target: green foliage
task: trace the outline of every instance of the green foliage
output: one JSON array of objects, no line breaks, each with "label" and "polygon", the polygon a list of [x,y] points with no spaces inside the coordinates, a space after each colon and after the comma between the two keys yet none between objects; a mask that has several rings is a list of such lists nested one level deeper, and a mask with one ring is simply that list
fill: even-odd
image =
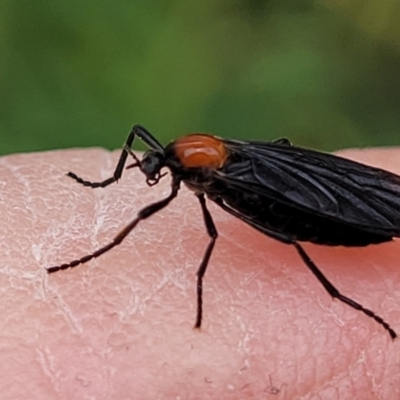
[{"label": "green foliage", "polygon": [[0,153],[41,150],[75,146],[102,146],[113,149],[121,146],[133,123],[143,124],[164,142],[191,131],[212,132],[221,137],[269,140],[284,136],[298,144],[329,150],[351,146],[400,144],[400,59],[399,54],[400,30],[391,30],[390,35],[380,36],[375,32],[386,23],[390,28],[400,12],[380,13],[384,21],[375,21],[373,33],[364,28],[369,25],[353,19],[354,11],[329,9],[325,4],[309,0],[239,0],[147,1],[106,0],[86,2],[74,0],[3,1],[0,5]]}]

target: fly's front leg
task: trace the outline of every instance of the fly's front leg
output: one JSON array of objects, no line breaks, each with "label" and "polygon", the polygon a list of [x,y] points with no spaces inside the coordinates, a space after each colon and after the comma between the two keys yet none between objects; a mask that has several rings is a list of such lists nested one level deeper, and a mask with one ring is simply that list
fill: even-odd
[{"label": "fly's front leg", "polygon": [[[132,151],[131,149],[136,135],[140,138],[146,138],[149,140],[143,140],[147,143],[152,143],[150,138],[152,138],[151,134],[146,131],[141,127],[139,125],[135,125],[132,129],[127,138],[124,145],[118,162],[112,177],[109,178],[101,182],[93,182],[85,180],[78,176],[72,172],[68,172],[67,175],[79,183],[83,185],[88,187],[95,188],[101,187],[103,188],[117,181],[121,178],[122,174],[128,155],[131,155],[135,159],[135,163],[131,164],[129,167],[131,168],[136,167],[140,167],[140,161]],[[146,133],[151,136],[146,136]]]}]

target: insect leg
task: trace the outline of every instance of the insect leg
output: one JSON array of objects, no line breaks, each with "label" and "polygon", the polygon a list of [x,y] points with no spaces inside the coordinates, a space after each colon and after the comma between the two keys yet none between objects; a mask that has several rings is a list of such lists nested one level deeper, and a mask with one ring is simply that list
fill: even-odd
[{"label": "insect leg", "polygon": [[143,127],[139,125],[135,125],[131,130],[136,132],[135,133],[139,139],[140,139],[153,150],[157,150],[163,153],[164,149],[164,148],[152,134]]},{"label": "insect leg", "polygon": [[160,201],[147,206],[138,212],[137,217],[133,220],[118,233],[111,242],[92,253],[81,258],[68,263],[48,268],[46,272],[51,273],[75,267],[101,255],[105,253],[121,243],[124,239],[136,226],[140,221],[149,217],[164,208],[177,196],[180,186],[180,179],[174,179],[172,183],[172,190],[168,197]]},{"label": "insect leg", "polygon": [[282,138],[274,140],[270,143],[277,144],[285,146],[289,146],[289,147],[293,146],[291,142],[290,143],[289,139],[285,138]]},{"label": "insect leg", "polygon": [[370,310],[363,307],[362,305],[343,295],[335,288],[319,269],[300,245],[288,236],[282,233],[272,231],[262,225],[230,208],[230,207],[223,203],[222,199],[211,199],[216,202],[219,206],[229,213],[237,217],[250,225],[256,229],[273,238],[284,243],[293,245],[295,247],[304,263],[332,297],[337,299],[357,310],[361,311],[368,316],[373,319],[387,330],[392,339],[396,339],[397,335],[387,322]]},{"label": "insect leg", "polygon": [[158,150],[163,151],[162,145],[144,128],[139,125],[135,125],[132,129],[127,138],[124,145],[118,162],[112,177],[109,178],[101,182],[93,182],[85,180],[79,177],[73,172],[68,172],[67,175],[79,183],[85,186],[93,188],[105,187],[119,180],[122,174],[128,155],[130,155],[135,159],[135,163],[129,165],[129,168],[140,167],[140,160],[136,156],[131,149],[136,135],[140,139],[151,148]]},{"label": "insect leg", "polygon": [[301,246],[296,242],[292,242],[304,262],[310,270],[319,281],[324,287],[329,294],[334,298],[336,298],[344,303],[357,310],[361,311],[368,316],[374,319],[378,323],[384,327],[388,332],[392,339],[396,339],[397,335],[387,322],[370,310],[363,307],[363,306],[349,298],[341,294],[329,281],[323,274],[310,258]]},{"label": "insect leg", "polygon": [[195,328],[200,328],[202,320],[202,304],[203,282],[203,278],[205,274],[211,254],[218,236],[218,232],[217,231],[211,215],[207,208],[205,199],[204,194],[196,194],[198,198],[200,203],[207,232],[210,237],[210,240],[205,252],[197,273],[197,313],[196,317]]},{"label": "insect leg", "polygon": [[[126,140],[116,167],[113,176],[101,182],[93,182],[85,180],[79,177],[73,172],[68,172],[67,175],[79,183],[85,186],[93,188],[105,187],[119,180],[122,174],[128,155],[133,153],[129,151],[131,148],[135,137],[137,133],[137,128],[138,127],[134,126],[128,136]],[[139,161],[136,157],[136,162],[138,166],[141,165]]]}]

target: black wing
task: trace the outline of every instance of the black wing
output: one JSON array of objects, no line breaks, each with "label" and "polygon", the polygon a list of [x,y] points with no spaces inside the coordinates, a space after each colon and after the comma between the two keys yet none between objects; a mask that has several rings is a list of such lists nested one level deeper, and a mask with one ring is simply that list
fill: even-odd
[{"label": "black wing", "polygon": [[368,166],[337,156],[292,146],[287,143],[280,143],[224,141],[234,162],[227,162],[225,167],[217,173],[216,179],[221,179],[237,191],[254,193],[298,209],[311,212],[319,216],[386,235],[400,236],[400,177],[384,170]]}]

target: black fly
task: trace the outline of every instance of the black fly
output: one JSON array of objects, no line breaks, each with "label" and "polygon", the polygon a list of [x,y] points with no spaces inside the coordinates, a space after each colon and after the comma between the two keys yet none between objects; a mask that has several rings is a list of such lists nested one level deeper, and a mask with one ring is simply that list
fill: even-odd
[{"label": "black fly", "polygon": [[[96,251],[72,262],[49,268],[49,273],[74,267],[101,255],[122,242],[138,223],[164,208],[177,196],[181,182],[194,192],[199,201],[210,240],[197,273],[197,314],[195,327],[200,327],[202,319],[202,287],[203,279],[218,234],[211,216],[206,206],[205,196],[229,213],[270,237],[294,247],[303,261],[331,296],[369,316],[386,329],[393,339],[398,336],[388,323],[375,313],[340,293],[313,262],[298,242],[302,241],[331,246],[364,246],[391,241],[395,237],[400,237],[400,177],[392,173],[332,155],[293,146],[286,138],[271,142],[251,142],[228,140],[205,134],[193,134],[181,137],[164,147],[143,127],[136,125],[129,134],[113,176],[105,181],[96,183],[84,180],[70,172],[69,176],[85,186],[93,188],[108,186],[120,178],[129,154],[135,162],[125,168],[138,168],[145,175],[148,186],[156,185],[164,175],[160,171],[166,166],[172,174],[171,189],[169,196],[142,209],[137,215],[112,241]],[[131,149],[136,136],[150,147],[140,161]]]}]

